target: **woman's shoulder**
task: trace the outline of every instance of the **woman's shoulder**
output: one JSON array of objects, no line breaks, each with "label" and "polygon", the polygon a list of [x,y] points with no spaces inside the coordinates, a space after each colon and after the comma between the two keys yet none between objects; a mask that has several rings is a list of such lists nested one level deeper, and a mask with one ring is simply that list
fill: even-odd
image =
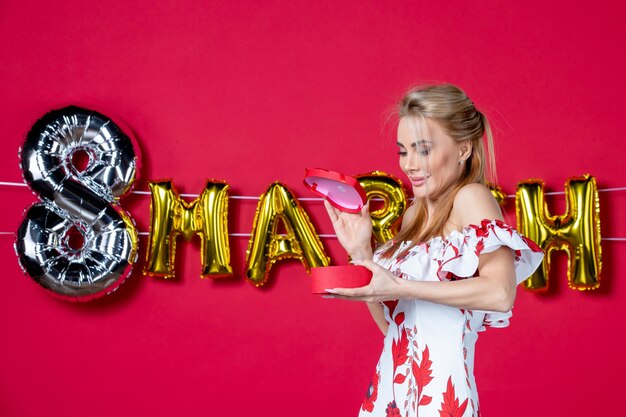
[{"label": "woman's shoulder", "polygon": [[455,219],[455,223],[460,225],[461,227],[465,227],[471,224],[480,224],[483,219],[493,219],[504,220],[499,206],[490,189],[485,185],[478,183],[472,183],[464,186],[458,191],[455,197],[450,217]]}]

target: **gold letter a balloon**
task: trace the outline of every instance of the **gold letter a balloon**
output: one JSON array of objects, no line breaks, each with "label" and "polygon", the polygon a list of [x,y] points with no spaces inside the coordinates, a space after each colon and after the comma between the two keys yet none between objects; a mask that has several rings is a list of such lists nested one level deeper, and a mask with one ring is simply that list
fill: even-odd
[{"label": "gold letter a balloon", "polygon": [[[269,271],[274,263],[283,259],[292,258],[300,260],[309,273],[312,267],[328,266],[330,261],[317,234],[306,213],[286,187],[276,181],[261,197],[255,216],[252,234],[248,247],[246,262],[246,274],[251,283],[258,287],[266,283],[269,277]],[[280,221],[282,221],[286,230],[286,236],[281,236],[276,232]]]}]

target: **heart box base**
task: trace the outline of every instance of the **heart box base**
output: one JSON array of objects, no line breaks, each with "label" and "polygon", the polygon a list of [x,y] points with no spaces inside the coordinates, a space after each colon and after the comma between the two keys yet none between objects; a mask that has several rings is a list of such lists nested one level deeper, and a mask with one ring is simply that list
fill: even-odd
[{"label": "heart box base", "polygon": [[313,294],[327,294],[326,289],[341,288],[356,288],[368,285],[372,277],[372,272],[363,266],[355,265],[345,265],[341,266],[334,266],[311,268],[311,290]]}]

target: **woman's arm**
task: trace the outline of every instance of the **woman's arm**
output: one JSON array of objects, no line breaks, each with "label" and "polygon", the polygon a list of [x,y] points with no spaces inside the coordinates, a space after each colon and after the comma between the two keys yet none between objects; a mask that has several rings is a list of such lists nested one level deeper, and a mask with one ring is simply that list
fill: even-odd
[{"label": "woman's arm", "polygon": [[[334,208],[327,201],[323,201],[334,229],[339,241],[353,261],[371,261],[372,257],[371,241],[372,227],[369,211],[369,204],[365,205],[360,213],[355,214],[342,212]],[[375,302],[367,305],[373,319],[383,334],[387,334],[388,324],[384,316],[383,306],[379,303]]]},{"label": "woman's arm", "polygon": [[[325,206],[339,240],[354,262],[367,261],[371,261],[372,257],[371,244],[371,234],[372,227],[368,203],[359,214],[352,214],[339,211],[325,201]],[[368,307],[373,319],[383,334],[387,334],[388,324],[384,316],[384,308],[379,302],[370,302]],[[402,221],[401,230],[409,224],[415,214],[415,206],[409,206],[405,212]]]},{"label": "woman's arm", "polygon": [[[336,289],[329,291],[340,298],[372,302],[406,298],[413,298],[461,308],[495,311],[508,311],[512,306],[515,296],[516,285],[513,254],[511,250],[503,247],[493,252],[480,255],[477,277],[452,282],[410,281],[395,277],[390,272],[368,260],[358,262],[373,272],[373,278],[368,286],[352,289]],[[459,191],[455,201],[452,215],[463,225],[479,224],[482,219],[502,219],[501,212],[490,191],[480,184],[470,184]]]},{"label": "woman's arm", "polygon": [[479,276],[459,281],[411,281],[395,277],[387,270],[368,260],[356,263],[364,266],[373,272],[373,277],[371,282],[368,286],[354,289],[333,289],[328,292],[342,298],[361,301],[376,302],[406,298],[413,298],[459,308],[506,312],[510,310],[515,298],[515,290],[516,284],[513,263],[513,255],[511,250],[504,247],[488,254],[484,254],[479,257]]},{"label": "woman's arm", "polygon": [[[388,328],[389,324],[384,316],[384,307],[378,302],[372,302],[367,304],[373,319],[378,326],[383,334],[386,335]],[[409,206],[405,211],[403,216],[400,230],[402,230],[410,224],[413,219],[415,215],[415,206]],[[359,263],[359,258],[355,260]]]},{"label": "woman's arm", "polygon": [[369,260],[354,262],[364,266],[373,272],[373,277],[371,283],[365,287],[350,289],[333,289],[328,291],[339,298],[371,302],[376,302],[406,298],[412,298],[446,305],[459,308],[507,312],[513,304],[516,284],[513,263],[513,255],[511,250],[507,248],[500,248],[492,253],[481,255],[479,259],[479,276],[459,281],[411,281],[395,277],[387,270]]},{"label": "woman's arm", "polygon": [[[368,307],[373,318],[383,334],[386,335],[389,325],[389,324],[384,316],[384,308],[378,301],[373,303],[368,303]],[[410,205],[405,211],[403,215],[400,231],[409,226],[415,215],[416,206]]]},{"label": "woman's arm", "polygon": [[384,316],[384,307],[378,302],[374,302],[372,303],[367,303],[368,308],[371,314],[373,319],[383,334],[383,336],[387,334],[388,327],[389,325]]}]

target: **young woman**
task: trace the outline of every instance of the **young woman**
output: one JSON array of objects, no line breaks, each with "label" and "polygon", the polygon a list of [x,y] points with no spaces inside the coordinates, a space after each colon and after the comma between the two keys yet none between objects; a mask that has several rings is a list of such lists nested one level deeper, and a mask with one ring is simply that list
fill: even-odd
[{"label": "young woman", "polygon": [[506,327],[518,285],[539,266],[543,257],[541,249],[504,222],[500,208],[485,183],[485,155],[483,149],[483,137],[487,138],[491,158],[494,152],[488,121],[475,107],[472,101],[456,86],[446,84],[420,87],[409,91],[400,103],[397,141],[400,166],[410,181],[415,199],[404,215],[401,228],[395,239],[381,246],[373,254],[370,245],[372,228],[367,204],[359,215],[339,211],[325,203],[339,241],[354,261],[373,272],[371,283],[365,287],[352,289],[328,289],[333,297],[367,302],[373,317],[385,336],[384,347],[361,411],[362,416],[479,416],[479,405],[474,375],[474,348],[478,334],[485,326]]}]

